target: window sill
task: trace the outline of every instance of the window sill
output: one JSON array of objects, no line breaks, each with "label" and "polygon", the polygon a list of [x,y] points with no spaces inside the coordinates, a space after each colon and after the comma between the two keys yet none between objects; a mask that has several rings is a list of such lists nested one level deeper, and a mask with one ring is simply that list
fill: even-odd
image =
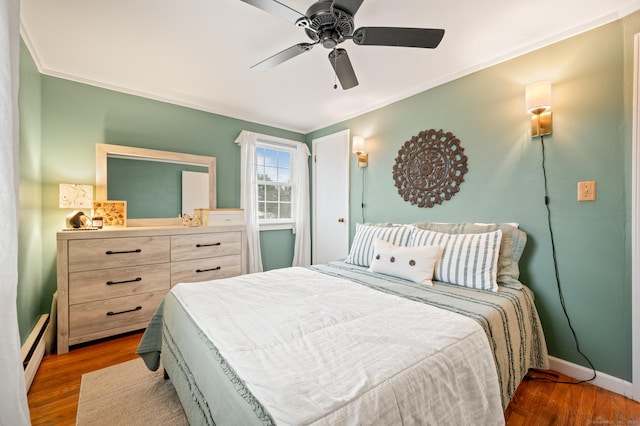
[{"label": "window sill", "polygon": [[288,223],[260,223],[259,226],[259,231],[265,231],[280,230],[293,229],[294,227],[294,223],[290,222],[286,222]]}]

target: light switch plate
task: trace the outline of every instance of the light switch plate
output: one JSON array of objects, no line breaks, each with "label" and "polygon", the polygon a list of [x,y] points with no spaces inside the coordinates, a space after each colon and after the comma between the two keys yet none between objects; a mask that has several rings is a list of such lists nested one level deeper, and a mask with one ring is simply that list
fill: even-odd
[{"label": "light switch plate", "polygon": [[577,201],[596,201],[596,181],[584,181],[578,182],[577,189]]}]

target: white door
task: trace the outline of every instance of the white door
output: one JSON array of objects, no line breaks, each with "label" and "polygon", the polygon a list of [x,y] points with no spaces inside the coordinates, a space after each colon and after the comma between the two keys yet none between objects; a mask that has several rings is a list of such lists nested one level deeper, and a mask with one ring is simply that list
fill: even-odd
[{"label": "white door", "polygon": [[349,170],[350,138],[349,129],[344,131],[312,140],[313,170],[313,179],[312,183],[313,199],[312,264],[318,264],[346,258],[349,248]]}]

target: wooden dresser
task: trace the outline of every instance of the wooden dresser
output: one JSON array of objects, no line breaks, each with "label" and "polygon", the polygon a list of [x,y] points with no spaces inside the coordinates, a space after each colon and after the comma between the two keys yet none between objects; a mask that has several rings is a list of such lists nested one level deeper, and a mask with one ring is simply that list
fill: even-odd
[{"label": "wooden dresser", "polygon": [[139,227],[115,228],[91,231],[58,231],[57,236],[57,350],[59,354],[68,352],[69,346],[126,332],[145,328],[165,294],[177,283],[205,281],[240,275],[247,272],[245,226],[189,227]]}]

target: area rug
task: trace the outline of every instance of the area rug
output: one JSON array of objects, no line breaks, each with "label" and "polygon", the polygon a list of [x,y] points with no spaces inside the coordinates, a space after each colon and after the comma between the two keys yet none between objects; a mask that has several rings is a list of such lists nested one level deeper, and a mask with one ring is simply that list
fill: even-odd
[{"label": "area rug", "polygon": [[169,379],[164,381],[162,367],[154,372],[148,371],[141,358],[123,363],[85,374],[82,377],[76,424],[80,426],[87,425],[95,426],[100,425],[116,426],[121,425],[133,426],[140,425],[189,425],[174,388]]}]

